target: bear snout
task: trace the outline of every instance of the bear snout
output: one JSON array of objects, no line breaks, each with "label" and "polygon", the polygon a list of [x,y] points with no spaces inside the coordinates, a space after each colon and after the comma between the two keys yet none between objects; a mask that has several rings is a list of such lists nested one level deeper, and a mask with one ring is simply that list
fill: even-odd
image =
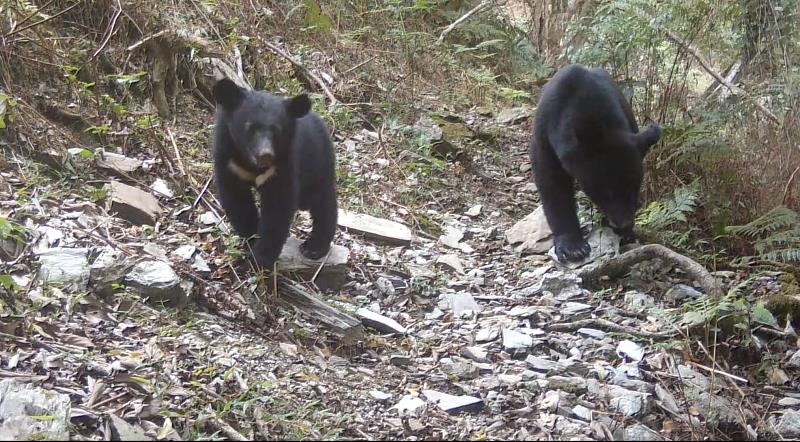
[{"label": "bear snout", "polygon": [[255,165],[260,168],[267,168],[271,166],[274,160],[274,151],[270,142],[267,141],[260,144],[257,149],[253,152],[252,158]]}]

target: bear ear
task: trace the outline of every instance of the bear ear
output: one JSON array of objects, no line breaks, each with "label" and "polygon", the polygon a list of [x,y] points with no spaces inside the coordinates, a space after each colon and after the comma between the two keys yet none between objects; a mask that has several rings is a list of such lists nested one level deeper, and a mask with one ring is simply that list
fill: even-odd
[{"label": "bear ear", "polygon": [[643,158],[647,154],[651,146],[655,144],[660,138],[662,130],[660,126],[656,123],[652,123],[635,135],[636,144]]},{"label": "bear ear", "polygon": [[212,91],[216,103],[229,110],[238,107],[244,97],[244,91],[234,82],[228,78],[223,78],[214,84]]},{"label": "bear ear", "polygon": [[302,94],[287,100],[286,104],[288,113],[290,117],[295,118],[300,118],[306,115],[310,110],[311,106],[311,102],[309,98],[306,94]]}]

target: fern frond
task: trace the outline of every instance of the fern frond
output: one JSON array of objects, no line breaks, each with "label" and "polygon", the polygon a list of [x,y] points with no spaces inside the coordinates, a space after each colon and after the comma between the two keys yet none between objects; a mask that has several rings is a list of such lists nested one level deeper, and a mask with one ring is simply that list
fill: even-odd
[{"label": "fern frond", "polygon": [[725,228],[727,232],[735,235],[753,238],[769,233],[800,223],[800,217],[797,213],[785,206],[777,206],[765,214],[747,224],[740,226],[729,226]]},{"label": "fern frond", "polygon": [[667,227],[677,222],[687,222],[686,215],[694,211],[697,204],[699,193],[699,183],[696,181],[688,185],[677,188],[674,192],[672,198],[651,203],[648,207],[641,212],[637,219],[637,223],[646,228],[657,230]]}]

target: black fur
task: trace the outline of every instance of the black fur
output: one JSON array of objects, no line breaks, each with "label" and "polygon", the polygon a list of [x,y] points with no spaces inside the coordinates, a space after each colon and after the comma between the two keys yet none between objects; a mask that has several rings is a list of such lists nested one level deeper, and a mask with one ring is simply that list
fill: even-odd
[{"label": "black fur", "polygon": [[570,65],[560,70],[545,86],[538,106],[529,153],[537,186],[548,222],[554,235],[555,254],[560,261],[580,261],[589,255],[590,247],[581,232],[576,210],[574,191],[575,179],[594,203],[599,207],[614,230],[623,237],[624,242],[632,242],[634,217],[638,204],[638,197],[643,175],[643,159],[650,147],[658,141],[662,129],[656,124],[650,124],[640,132],[630,106],[607,72],[601,69],[587,69],[577,65]]},{"label": "black fur", "polygon": [[[335,155],[328,131],[319,117],[310,111],[311,103],[305,94],[287,100],[264,92],[243,89],[227,78],[214,84],[213,92],[217,107],[213,149],[215,177],[222,205],[232,226],[240,236],[248,238],[258,233],[260,237],[253,247],[257,264],[269,269],[277,259],[286,241],[296,210],[309,210],[313,221],[311,236],[301,245],[301,252],[307,257],[318,260],[328,252],[336,230],[337,218]],[[255,183],[241,177],[248,174],[253,177],[263,174],[272,168],[274,172],[264,183],[256,187],[261,199],[261,217],[256,206],[252,191]],[[229,166],[232,160],[240,169],[238,173]]]}]

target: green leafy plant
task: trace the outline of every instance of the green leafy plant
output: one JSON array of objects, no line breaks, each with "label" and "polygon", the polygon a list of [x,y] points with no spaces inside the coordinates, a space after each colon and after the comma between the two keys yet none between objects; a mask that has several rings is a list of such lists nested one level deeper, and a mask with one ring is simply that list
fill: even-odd
[{"label": "green leafy plant", "polygon": [[637,218],[637,224],[645,228],[656,231],[668,228],[677,223],[683,223],[687,222],[686,216],[694,211],[697,205],[699,194],[699,182],[694,180],[691,184],[677,188],[674,192],[671,198],[661,200],[653,202],[640,212]]},{"label": "green leafy plant", "polygon": [[15,119],[14,115],[11,111],[16,105],[16,101],[11,97],[5,94],[0,90],[0,129],[5,129],[7,125],[13,123]]},{"label": "green leafy plant", "polygon": [[[753,241],[753,246],[758,258],[769,261],[800,262],[800,215],[788,207],[778,206],[747,224],[739,226],[730,226],[725,229],[730,234]],[[745,260],[753,258],[745,256]]]}]

